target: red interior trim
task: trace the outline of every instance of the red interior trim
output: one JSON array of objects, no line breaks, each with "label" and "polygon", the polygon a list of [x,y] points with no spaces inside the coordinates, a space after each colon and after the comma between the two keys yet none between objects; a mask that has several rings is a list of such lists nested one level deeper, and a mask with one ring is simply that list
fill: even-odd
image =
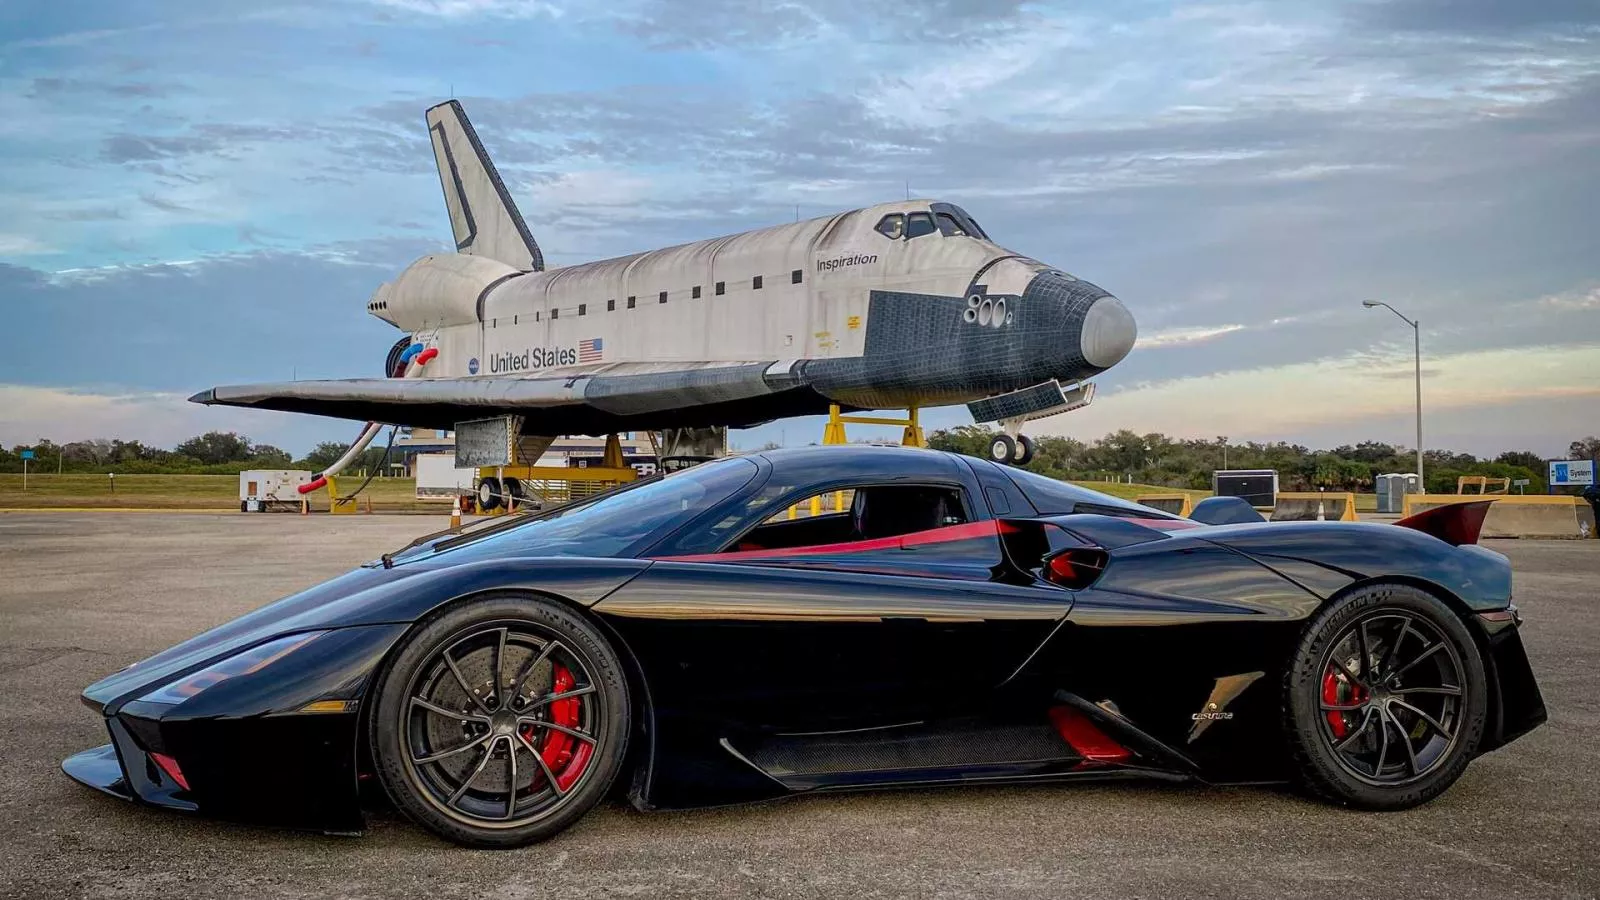
[{"label": "red interior trim", "polygon": [[798,547],[659,557],[671,561],[731,561],[770,558],[850,554],[905,549],[934,544],[973,539],[997,535],[1003,526],[996,520],[984,520],[885,538]]}]

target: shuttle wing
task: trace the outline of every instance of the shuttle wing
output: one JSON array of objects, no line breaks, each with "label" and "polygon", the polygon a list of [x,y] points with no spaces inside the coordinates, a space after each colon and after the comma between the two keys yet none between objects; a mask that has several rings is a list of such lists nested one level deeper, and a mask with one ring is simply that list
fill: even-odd
[{"label": "shuttle wing", "polygon": [[738,363],[675,363],[672,368],[619,364],[595,371],[562,371],[526,375],[400,379],[378,378],[302,381],[220,386],[190,396],[195,403],[275,410],[397,425],[451,429],[460,421],[499,415],[522,415],[526,434],[600,434],[623,430],[710,425],[748,426],[779,417],[814,411],[818,397],[805,386],[799,361],[763,361]]}]

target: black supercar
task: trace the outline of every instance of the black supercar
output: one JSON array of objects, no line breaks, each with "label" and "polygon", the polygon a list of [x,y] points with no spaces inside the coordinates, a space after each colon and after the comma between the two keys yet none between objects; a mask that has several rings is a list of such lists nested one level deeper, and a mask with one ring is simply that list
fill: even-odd
[{"label": "black supercar", "polygon": [[223,818],[335,832],[362,831],[364,802],[385,799],[435,834],[468,845],[510,848],[563,830],[614,790],[642,810],[756,801],[807,791],[1134,776],[1222,783],[1285,781],[1332,802],[1371,810],[1407,809],[1444,792],[1475,757],[1508,743],[1547,719],[1522,641],[1507,559],[1475,543],[1487,502],[1443,507],[1397,523],[1266,522],[1241,501],[1212,497],[1185,519],[988,461],[928,450],[860,446],[793,449],[723,459],[547,510],[432,535],[336,578],[224,624],[95,683],[82,696],[104,718],[111,742],[65,760],[65,773],[86,785],[142,803]]}]

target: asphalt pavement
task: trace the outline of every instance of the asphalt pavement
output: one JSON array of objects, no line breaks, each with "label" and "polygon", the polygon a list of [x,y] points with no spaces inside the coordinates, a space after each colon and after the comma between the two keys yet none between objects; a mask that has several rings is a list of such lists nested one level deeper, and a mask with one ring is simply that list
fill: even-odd
[{"label": "asphalt pavement", "polygon": [[963,788],[821,796],[718,810],[650,814],[604,806],[554,840],[518,851],[470,851],[441,842],[390,812],[375,816],[364,837],[332,837],[217,823],[135,806],[78,786],[58,770],[63,757],[106,741],[104,726],[77,698],[84,685],[206,628],[331,576],[446,522],[408,516],[13,513],[0,515],[0,755],[0,897],[364,898],[527,897],[1033,897],[1424,898],[1596,897],[1600,883],[1600,541],[1489,541],[1514,562],[1527,645],[1552,717],[1545,727],[1477,761],[1451,790],[1425,808],[1376,815],[1333,809],[1281,789],[1120,784]]}]

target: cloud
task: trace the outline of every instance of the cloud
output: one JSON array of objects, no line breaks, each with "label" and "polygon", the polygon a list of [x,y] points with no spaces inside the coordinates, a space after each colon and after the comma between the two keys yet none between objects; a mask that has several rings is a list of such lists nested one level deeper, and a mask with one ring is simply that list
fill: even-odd
[{"label": "cloud", "polygon": [[1447,33],[1503,35],[1529,31],[1600,25],[1600,9],[1587,0],[1518,0],[1514,2],[1499,0],[1366,0],[1350,4],[1350,14],[1355,21],[1371,27]]},{"label": "cloud", "polygon": [[0,257],[14,257],[31,256],[56,253],[55,249],[28,235],[0,233]]},{"label": "cloud", "polygon": [[535,0],[366,0],[376,6],[401,12],[449,18],[475,17],[524,18],[540,16],[559,16],[563,10],[559,5]]},{"label": "cloud", "polygon": [[[322,440],[350,440],[353,435],[338,436],[324,425],[318,426],[307,420],[248,410],[202,406],[190,403],[181,394],[0,384],[0,445],[32,444],[43,438],[58,444],[98,438],[136,440],[151,446],[170,448],[195,435],[215,430],[240,432],[256,442],[274,444],[298,456],[304,454]],[[343,430],[359,430],[354,425]]]},{"label": "cloud", "polygon": [[1202,342],[1230,333],[1244,330],[1246,326],[1238,324],[1229,324],[1214,326],[1195,326],[1171,328],[1141,336],[1138,340],[1138,346],[1143,349]]},{"label": "cloud", "polygon": [[34,78],[30,96],[41,98],[59,98],[75,94],[103,94],[118,98],[164,97],[172,93],[173,87],[143,82],[112,83],[66,78]]},{"label": "cloud", "polygon": [[[1414,409],[1411,355],[1365,353],[1334,360],[1318,360],[1281,366],[1249,368],[1122,387],[1099,393],[1091,407],[1038,422],[1039,433],[1097,436],[1123,427],[1191,438],[1226,434],[1236,440],[1272,440],[1321,436],[1326,446],[1369,438],[1406,442],[1408,420]],[[1513,350],[1490,350],[1426,359],[1423,388],[1424,438],[1445,422],[1440,440],[1461,440],[1463,435],[1475,434],[1473,450],[1484,454],[1533,443],[1546,453],[1557,452],[1581,426],[1582,415],[1567,419],[1552,413],[1553,409],[1571,415],[1600,402],[1600,342]],[[1492,423],[1520,421],[1525,427],[1517,432]],[[1431,447],[1460,445],[1429,443]]]},{"label": "cloud", "polygon": [[[312,371],[335,376],[389,342],[360,304],[414,255],[450,246],[422,109],[448,96],[460,96],[549,258],[565,264],[754,228],[914,194],[960,202],[1003,246],[1091,279],[1127,302],[1144,336],[1130,358],[1103,377],[1093,414],[1219,377],[1233,405],[1320,366],[1358,399],[1326,395],[1300,419],[1260,416],[1259,427],[1406,430],[1404,409],[1341,417],[1368,393],[1404,396],[1411,332],[1386,312],[1361,310],[1359,299],[1385,299],[1420,321],[1430,383],[1454,376],[1438,360],[1482,359],[1513,367],[1564,354],[1597,330],[1592,210],[1600,207],[1600,38],[1589,6],[1569,0],[1338,2],[1077,5],[941,0],[886,6],[831,0],[625,0],[599,5],[472,0],[287,0],[269,7],[233,0],[155,22],[142,7],[102,3],[106,30],[51,35],[49,21],[14,28],[0,98],[0,205],[11,217],[0,251],[31,265],[0,268],[0,290],[22,310],[0,341],[25,367],[7,381],[185,393],[212,383]],[[1575,400],[1524,389],[1489,420],[1552,432]],[[1344,369],[1356,359],[1400,362],[1352,381]],[[1550,389],[1583,384],[1571,367],[1549,375]],[[1189,392],[1178,416],[1220,401]]]},{"label": "cloud", "polygon": [[197,136],[177,136],[173,137],[141,136],[129,134],[116,134],[105,139],[100,156],[107,162],[121,163],[151,161],[213,151],[219,148],[220,142],[214,138]]},{"label": "cloud", "polygon": [[1600,310],[1600,287],[1590,287],[1571,290],[1539,298],[1536,302],[1539,307],[1556,310]]}]

